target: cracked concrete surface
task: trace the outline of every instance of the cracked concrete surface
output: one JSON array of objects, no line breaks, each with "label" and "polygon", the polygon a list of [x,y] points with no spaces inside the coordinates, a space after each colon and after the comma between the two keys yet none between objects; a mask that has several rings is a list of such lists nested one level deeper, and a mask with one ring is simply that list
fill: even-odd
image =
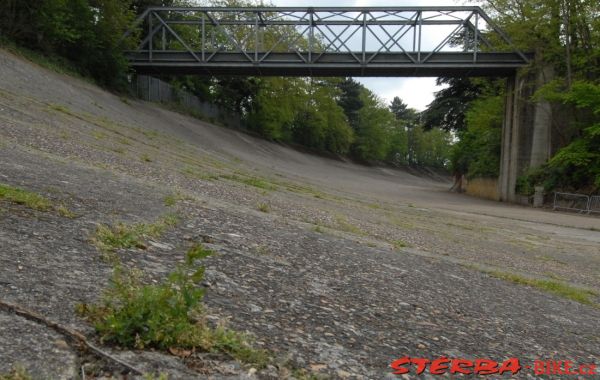
[{"label": "cracked concrete surface", "polygon": [[[491,358],[518,357],[527,363],[537,359],[570,359],[578,363],[600,362],[600,309],[488,276],[477,267],[563,282],[587,289],[600,290],[600,219],[525,208],[480,200],[446,192],[449,184],[438,175],[360,166],[347,162],[309,155],[230,130],[215,127],[147,103],[123,100],[82,81],[49,72],[0,50],[0,182],[34,191],[75,212],[74,219],[32,210],[0,200],[0,298],[31,309],[95,339],[93,328],[74,314],[75,304],[97,300],[112,273],[89,240],[97,223],[150,222],[167,213],[178,213],[182,222],[145,248],[118,252],[125,264],[143,269],[152,279],[160,279],[181,260],[190,241],[203,241],[218,254],[206,259],[206,313],[211,320],[226,320],[230,326],[253,335],[257,346],[270,350],[278,363],[335,378],[390,378],[390,361],[401,356]],[[89,363],[59,334],[16,316],[0,311],[0,374],[19,362],[39,378],[74,378],[79,366]],[[226,358],[200,356],[185,361],[161,352],[126,351],[104,347],[148,372],[163,371],[175,378],[281,378],[295,375],[275,366],[258,372]],[[165,206],[165,196],[177,196],[176,206]],[[245,179],[258,179],[269,186],[251,186]],[[534,378],[531,373],[521,373],[521,378]],[[259,211],[264,202],[269,212]]]}]

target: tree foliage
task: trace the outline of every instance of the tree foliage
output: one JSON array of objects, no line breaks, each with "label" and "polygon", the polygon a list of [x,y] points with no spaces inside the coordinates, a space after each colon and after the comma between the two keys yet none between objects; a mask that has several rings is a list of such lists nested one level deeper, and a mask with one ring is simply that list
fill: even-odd
[{"label": "tree foliage", "polygon": [[544,167],[528,171],[520,180],[518,190],[527,194],[534,185],[542,184],[549,190],[558,188],[594,192],[600,188],[600,181],[597,177],[600,173],[600,142],[597,135],[600,107],[600,94],[598,85],[600,80],[600,3],[595,0],[546,0],[542,1],[488,0],[486,7],[500,25],[510,34],[514,41],[521,49],[537,52],[535,65],[551,65],[555,74],[555,79],[536,94],[536,100],[545,100],[557,105],[564,117],[554,127],[556,133],[562,137],[562,146]]},{"label": "tree foliage", "polygon": [[3,0],[0,4],[0,31],[4,36],[28,47],[45,53],[64,57],[75,64],[83,74],[90,75],[103,85],[116,86],[124,83],[127,65],[121,53],[122,49],[127,46],[128,40],[122,40],[122,36],[134,17],[131,1],[127,0],[42,0],[33,2],[17,0]]},{"label": "tree foliage", "polygon": [[[554,133],[562,138],[561,147],[543,168],[528,171],[527,175],[519,180],[519,190],[527,194],[537,182],[545,184],[547,189],[560,188],[598,190],[598,144],[596,132],[598,116],[595,106],[598,95],[597,88],[600,78],[600,2],[588,0],[486,0],[481,6],[511,38],[518,49],[536,53],[536,58],[529,69],[532,73],[548,66],[552,67],[555,80],[540,90],[531,101],[547,100],[563,113],[553,124]],[[452,149],[451,159],[454,169],[471,177],[493,177],[498,175],[503,104],[501,100],[502,87],[498,81],[479,79],[447,78],[438,80],[438,84],[444,84],[448,86],[437,93],[434,100],[423,115],[423,122],[426,128],[437,127],[455,131],[458,142]],[[486,37],[495,44],[506,44],[503,40],[491,32]]]},{"label": "tree foliage", "polygon": [[[350,78],[344,79],[224,76],[216,77],[186,76],[163,76],[162,79],[203,99],[214,102],[223,109],[238,114],[250,130],[271,140],[302,145],[314,150],[349,156],[362,161],[386,161],[401,165],[425,165],[444,166],[447,162],[450,140],[448,134],[437,130],[427,133],[420,125],[418,114],[397,97],[388,105],[358,82]],[[126,62],[121,52],[139,40],[135,34],[124,40],[123,35],[134,19],[150,6],[182,6],[194,4],[191,0],[42,0],[36,1],[0,0],[0,33],[18,43],[44,53],[62,57],[74,64],[83,74],[93,77],[97,82],[112,88],[124,88],[129,74]],[[277,45],[282,35],[292,36],[299,33],[293,26],[280,25],[261,34],[259,43],[268,46],[275,44],[277,49],[287,49],[283,44]],[[196,31],[181,24],[171,24],[172,28],[196,50],[200,47]],[[254,0],[206,0],[203,5],[224,6],[247,6],[258,5]],[[216,29],[214,43],[226,50],[234,48],[231,41]],[[167,49],[184,49],[179,39],[167,37],[164,41]],[[247,49],[254,49],[255,40],[239,38]],[[298,46],[306,46],[308,42],[306,38],[296,35]],[[194,18],[189,14],[182,13],[176,16],[182,20]],[[237,27],[229,33],[242,33],[241,28]],[[207,25],[208,31],[215,26]],[[221,28],[233,28],[226,25]]]},{"label": "tree foliage", "polygon": [[550,99],[574,106],[578,111],[584,111],[584,120],[578,124],[576,136],[569,144],[558,151],[545,166],[536,170],[531,170],[520,178],[518,191],[527,195],[535,185],[543,185],[547,190],[556,189],[562,189],[571,191],[580,190],[592,193],[600,191],[600,84],[596,84],[585,81],[575,81],[568,92],[546,89],[545,96]]},{"label": "tree foliage", "polygon": [[486,97],[473,101],[465,115],[466,128],[458,132],[459,142],[452,147],[451,158],[453,171],[466,175],[470,178],[481,177],[498,177],[500,163],[503,99],[502,95]]},{"label": "tree foliage", "polygon": [[424,125],[426,129],[441,128],[447,131],[459,131],[466,128],[465,115],[470,102],[478,98],[482,91],[482,84],[469,78],[463,77],[461,78],[438,78],[436,82],[438,86],[447,85],[447,87],[437,92],[432,103],[428,105],[427,110],[423,113]]}]

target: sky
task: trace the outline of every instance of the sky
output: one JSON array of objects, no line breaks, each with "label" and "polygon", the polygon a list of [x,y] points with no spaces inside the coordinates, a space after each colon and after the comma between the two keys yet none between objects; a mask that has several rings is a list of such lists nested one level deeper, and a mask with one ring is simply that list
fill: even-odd
[{"label": "sky", "polygon": [[[436,86],[435,82],[436,78],[355,78],[360,82],[389,103],[396,96],[400,97],[409,107],[414,108],[420,111],[424,110],[434,97],[434,92],[438,91],[443,88]],[[412,0],[402,0],[398,1],[384,0],[269,0],[276,6],[297,6],[302,7],[317,6],[321,7],[326,6],[346,6],[350,7],[357,6],[433,6],[456,5],[463,5],[466,1],[456,0],[436,0],[432,1]]]}]

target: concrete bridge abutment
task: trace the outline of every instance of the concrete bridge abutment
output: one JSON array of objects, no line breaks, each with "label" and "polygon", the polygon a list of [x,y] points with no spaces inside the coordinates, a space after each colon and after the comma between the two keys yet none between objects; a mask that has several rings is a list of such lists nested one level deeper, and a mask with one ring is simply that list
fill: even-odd
[{"label": "concrete bridge abutment", "polygon": [[518,202],[518,196],[516,192],[517,179],[529,169],[539,167],[547,161],[551,154],[552,146],[551,141],[553,113],[550,103],[542,100],[533,101],[532,97],[537,90],[553,79],[553,68],[546,66],[534,72],[520,73],[508,78],[506,82],[504,118],[502,129],[502,144],[499,181],[498,182],[500,200],[508,202]]}]

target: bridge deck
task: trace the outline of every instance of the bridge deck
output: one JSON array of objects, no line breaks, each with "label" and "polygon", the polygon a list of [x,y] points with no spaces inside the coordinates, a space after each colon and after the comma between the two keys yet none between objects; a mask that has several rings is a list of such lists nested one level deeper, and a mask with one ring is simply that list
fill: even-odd
[{"label": "bridge deck", "polygon": [[140,73],[170,74],[320,76],[512,76],[518,68],[528,64],[530,56],[518,50],[510,40],[479,7],[452,7],[296,8],[261,7],[251,8],[208,7],[202,8],[152,7],[140,16],[129,33],[141,31],[141,39],[136,49],[126,52],[132,67]]},{"label": "bridge deck", "polygon": [[[455,53],[440,52],[432,54],[424,64],[418,62],[416,53],[412,54],[414,61],[405,53],[379,53],[376,58],[367,64],[359,63],[351,53],[324,53],[317,62],[310,63],[308,54],[299,55],[292,53],[272,53],[261,62],[249,61],[244,53],[217,53],[208,61],[197,60],[187,52],[153,51],[151,61],[147,50],[126,53],[131,65],[137,72],[144,73],[218,75],[275,75],[298,76],[455,76],[509,76],[514,74],[516,69],[523,66],[523,59],[515,53],[479,53],[476,63],[473,59],[473,53]],[[199,51],[196,56],[202,57]],[[420,53],[425,56],[430,53]]]}]

